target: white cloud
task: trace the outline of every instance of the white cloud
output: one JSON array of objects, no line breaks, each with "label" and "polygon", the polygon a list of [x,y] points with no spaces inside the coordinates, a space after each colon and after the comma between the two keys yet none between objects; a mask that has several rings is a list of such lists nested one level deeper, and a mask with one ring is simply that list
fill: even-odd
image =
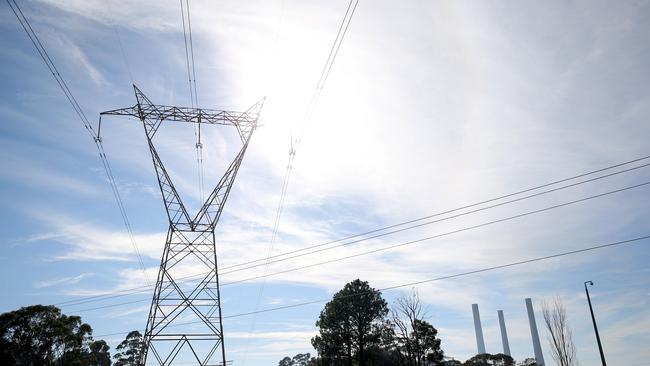
[{"label": "white cloud", "polygon": [[[361,4],[298,152],[274,254],[488,198],[644,154],[648,149],[648,99],[645,47],[647,40],[642,14],[630,5],[617,7],[569,3],[472,5],[464,3]],[[291,131],[295,134],[346,4],[300,3],[288,5],[283,19],[273,4],[197,2],[193,9],[202,101],[245,107],[267,93],[263,126],[256,132],[218,231],[218,254],[225,265],[261,258],[266,252],[285,167]],[[333,292],[355,277],[369,280],[374,287],[384,287],[620,239],[648,229],[646,190],[640,190],[375,255],[267,278],[267,283],[311,286]],[[613,250],[532,265],[498,273],[421,285],[421,295],[442,314],[463,315],[471,303],[479,301],[487,308],[506,303],[520,303],[524,296],[551,296],[549,288],[531,290],[541,283],[551,288],[564,286],[567,273],[578,278],[589,262],[607,266]],[[54,240],[66,245],[58,260],[112,260],[132,262],[134,268],[117,272],[115,290],[143,284],[127,236],[112,228],[52,215],[40,218],[53,230],[32,236],[30,240]],[[642,172],[396,235],[268,266],[270,273],[456,229],[647,180],[647,172]],[[116,25],[133,37],[180,35],[180,10],[163,3],[110,1],[110,9],[100,1],[44,2],[101,24]],[[192,132],[169,129],[156,140],[179,189],[186,193],[189,206],[197,206]],[[175,54],[170,62],[178,71],[174,77],[165,66],[150,65],[147,73],[165,75],[165,82],[149,79],[142,90],[157,97],[155,103],[172,103],[186,96],[169,85],[184,77],[184,59]],[[233,142],[210,130],[205,135],[207,182],[215,182]],[[258,358],[302,348],[305,339],[293,342],[289,333],[263,333],[253,337],[238,333],[242,339],[270,340],[255,352]],[[120,165],[150,170],[145,147],[110,145]],[[473,352],[472,337],[461,323],[443,328],[454,354],[466,356]],[[135,236],[141,251],[150,259],[159,258],[164,238],[161,227]],[[71,42],[71,58],[99,85],[104,77]],[[512,343],[529,346],[525,313],[512,318]],[[638,335],[634,320],[626,320],[615,347],[624,350],[623,335]],[[225,283],[265,273],[262,268],[223,275]],[[612,314],[617,314],[625,299],[611,299]],[[569,296],[572,312],[579,313],[578,299]],[[83,191],[73,181],[53,183]],[[153,192],[146,187],[131,187],[136,192]],[[155,278],[156,267],[146,269],[150,278]],[[644,313],[631,309],[636,320]],[[189,265],[178,272],[193,273]]]},{"label": "white cloud", "polygon": [[103,86],[108,83],[104,76],[102,74],[96,67],[92,65],[87,56],[81,48],[77,45],[68,40],[61,39],[62,45],[67,48],[65,54],[69,57],[84,70],[91,80],[98,86]]},{"label": "white cloud", "polygon": [[40,289],[55,286],[64,285],[73,285],[77,284],[84,278],[93,274],[91,273],[84,273],[79,275],[70,277],[65,277],[46,280],[38,281],[33,284],[34,288]]},{"label": "white cloud", "polygon": [[[47,213],[43,210],[31,212],[33,216],[49,227],[49,231],[27,238],[31,242],[53,240],[64,245],[64,253],[53,256],[51,260],[81,260],[88,261],[103,260],[126,261],[136,261],[137,257],[130,239],[125,230],[116,231],[102,227],[96,226],[89,222],[72,218]],[[145,257],[156,259],[160,257],[159,249],[165,238],[165,233],[143,234],[135,233],[134,238],[140,253]]]}]

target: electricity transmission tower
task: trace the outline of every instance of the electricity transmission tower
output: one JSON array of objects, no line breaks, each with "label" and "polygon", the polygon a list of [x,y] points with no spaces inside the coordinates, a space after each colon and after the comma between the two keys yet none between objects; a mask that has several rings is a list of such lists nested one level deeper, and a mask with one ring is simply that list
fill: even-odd
[{"label": "electricity transmission tower", "polygon": [[[134,85],[135,94],[137,102],[135,106],[103,112],[99,115],[133,116],[142,122],[169,222],[169,227],[144,335],[142,355],[139,364],[171,365],[175,360],[195,363],[199,365],[226,365],[215,239],[215,229],[258,120],[258,116],[263,104],[264,98],[244,112],[221,111],[159,105],[155,105]],[[188,213],[155,147],[153,140],[163,121],[232,126],[236,128],[242,145],[239,151],[196,215],[192,218]]]}]

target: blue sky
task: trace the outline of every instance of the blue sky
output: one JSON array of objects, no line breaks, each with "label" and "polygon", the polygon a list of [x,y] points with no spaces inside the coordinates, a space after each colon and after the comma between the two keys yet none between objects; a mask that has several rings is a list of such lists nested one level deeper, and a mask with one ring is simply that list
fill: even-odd
[{"label": "blue sky", "polygon": [[[650,4],[642,1],[471,2],[467,1],[361,1],[298,152],[274,254],[446,210],[646,155],[650,150],[650,73]],[[144,285],[144,276],[130,244],[92,142],[6,5],[0,13],[2,80],[0,103],[0,176],[4,240],[0,261],[3,293],[0,312],[36,303],[48,304]],[[348,2],[282,1],[203,1],[191,2],[199,104],[206,108],[244,110],[266,95],[261,127],[256,131],[217,231],[220,263],[228,265],[259,258],[267,253],[292,134],[296,134]],[[514,358],[533,357],[523,298],[532,297],[538,310],[540,302],[560,295],[566,304],[582,365],[597,364],[598,356],[582,286],[585,280],[594,280],[593,299],[606,354],[612,364],[646,365],[650,356],[650,253],[648,240],[633,244],[498,271],[417,286],[448,355],[464,360],[475,353],[471,303],[480,305],[488,353],[501,351],[496,309],[504,309]],[[349,281],[359,277],[379,288],[650,234],[650,192],[647,186],[519,219],[409,246],[266,279],[259,309],[329,297]],[[94,123],[100,111],[133,105],[132,81],[157,104],[190,105],[179,5],[175,1],[33,1],[19,2],[73,92]],[[150,279],[155,278],[167,225],[141,127],[133,120],[113,118],[103,120],[102,135]],[[313,351],[309,342],[321,304],[225,320],[227,355],[238,365],[273,365],[285,355]],[[274,272],[457,229],[644,182],[650,180],[647,168],[513,204],[268,267]],[[66,313],[82,315],[114,348],[129,330],[144,328],[150,292],[62,308]],[[192,129],[170,126],[157,137],[160,152],[185,200],[194,208],[199,205]],[[234,150],[232,137],[212,128],[205,132],[206,183],[215,182]],[[255,310],[261,280],[223,287],[225,315]],[[263,267],[222,276],[224,283],[262,274]],[[384,292],[390,303],[403,292],[395,290]],[[89,309],[138,300],[130,305]],[[552,360],[544,339],[547,362]]]}]

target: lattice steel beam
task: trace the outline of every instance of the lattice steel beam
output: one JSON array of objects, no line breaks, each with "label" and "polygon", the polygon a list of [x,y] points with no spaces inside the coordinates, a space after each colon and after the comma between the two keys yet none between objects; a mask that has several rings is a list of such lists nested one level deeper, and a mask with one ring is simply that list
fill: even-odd
[{"label": "lattice steel beam", "polygon": [[[222,111],[205,109],[155,105],[134,85],[134,89],[137,102],[135,106],[102,112],[101,115],[131,116],[137,118],[142,122],[169,222],[168,232],[145,331],[141,364],[171,365],[183,351],[197,365],[213,365],[220,358],[218,365],[226,365],[217,259],[214,232],[257,123],[264,98],[244,112]],[[190,216],[161,159],[156,150],[153,140],[156,133],[164,121],[182,122],[232,126],[236,128],[243,145],[196,215]],[[195,273],[206,274],[193,280],[186,279],[188,269]]]}]

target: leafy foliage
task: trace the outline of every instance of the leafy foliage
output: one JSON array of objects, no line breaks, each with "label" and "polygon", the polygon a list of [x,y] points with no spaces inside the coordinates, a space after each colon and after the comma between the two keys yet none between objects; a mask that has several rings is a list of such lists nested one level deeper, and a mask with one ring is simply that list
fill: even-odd
[{"label": "leafy foliage", "polygon": [[321,358],[320,362],[329,365],[348,365],[357,364],[361,366],[367,365],[369,355],[377,353],[369,350],[376,350],[381,348],[384,339],[386,323],[385,319],[388,312],[388,307],[380,292],[369,286],[368,282],[357,279],[345,285],[343,289],[336,293],[331,301],[325,305],[316,324],[320,330],[319,334],[312,339],[312,344]]},{"label": "leafy foliage", "polygon": [[308,366],[312,365],[313,360],[311,357],[310,353],[298,353],[293,358],[287,357],[284,358],[280,361],[278,366]]},{"label": "leafy foliage", "polygon": [[512,357],[501,353],[497,354],[490,354],[486,353],[484,354],[479,354],[469,359],[462,364],[465,366],[515,366],[515,363]]},{"label": "leafy foliage", "polygon": [[[80,317],[63,315],[59,309],[53,306],[33,305],[0,315],[0,364],[7,365],[19,365],[39,366],[60,365],[83,366],[93,356],[89,346],[92,341],[92,328],[87,324],[82,322]],[[103,351],[108,353],[108,345]]]},{"label": "leafy foliage", "polygon": [[114,357],[115,361],[114,366],[135,366],[139,363],[142,352],[143,337],[139,331],[133,331],[128,333],[124,341],[121,342],[116,348],[117,352]]},{"label": "leafy foliage", "polygon": [[89,346],[90,352],[87,357],[87,361],[86,364],[94,366],[111,366],[111,359],[109,350],[110,348],[104,340],[100,340],[92,342]]},{"label": "leafy foliage", "polygon": [[535,358],[527,358],[517,363],[517,366],[539,366]]},{"label": "leafy foliage", "polygon": [[462,362],[458,360],[453,359],[451,360],[442,361],[441,364],[443,366],[462,366],[463,364]]}]

